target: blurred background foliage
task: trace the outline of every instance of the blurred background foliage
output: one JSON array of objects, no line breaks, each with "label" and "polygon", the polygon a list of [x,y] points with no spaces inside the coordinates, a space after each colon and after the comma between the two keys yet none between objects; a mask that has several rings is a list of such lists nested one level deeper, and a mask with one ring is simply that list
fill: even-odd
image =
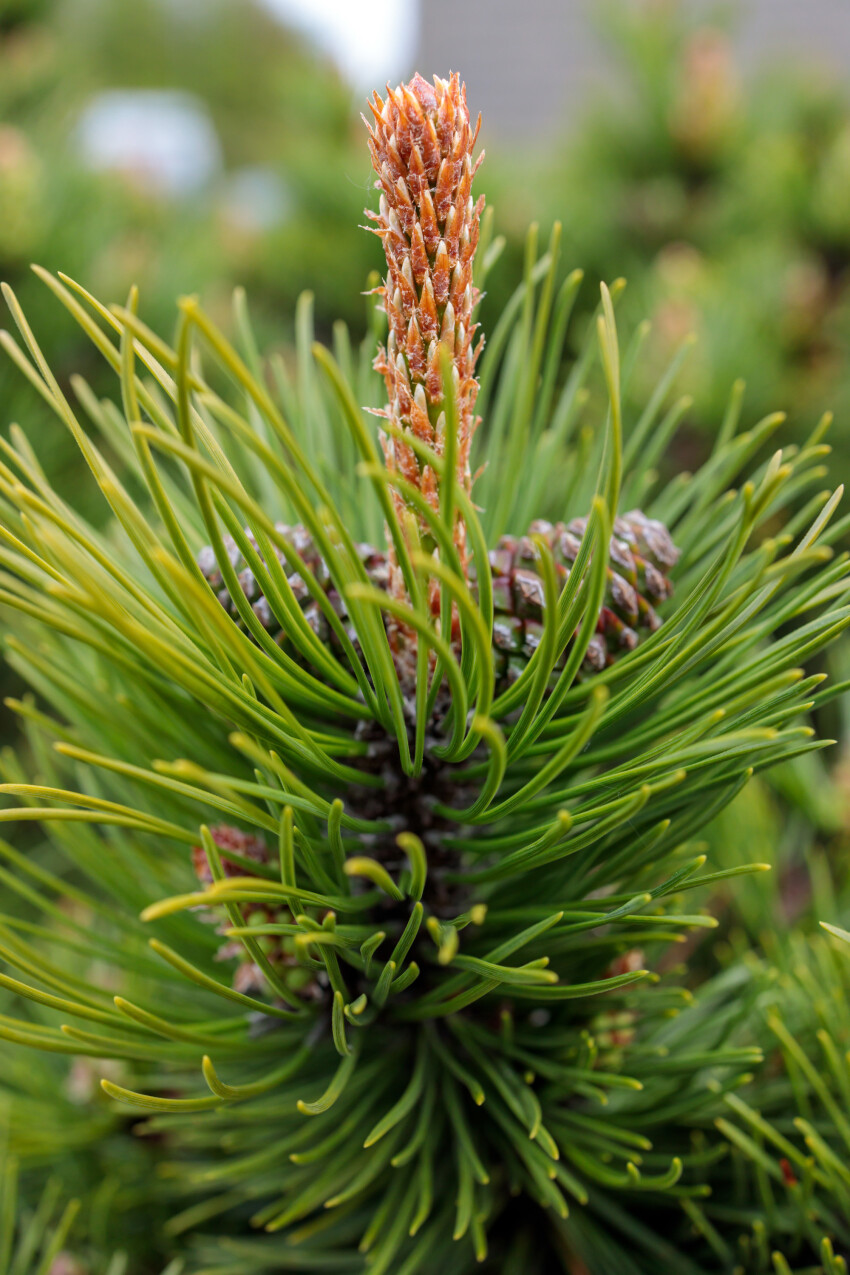
[{"label": "blurred background foliage", "polygon": [[640,378],[646,393],[678,342],[690,332],[699,337],[684,378],[695,397],[691,420],[699,428],[716,430],[735,377],[747,377],[747,407],[756,417],[781,407],[803,428],[827,407],[834,409],[841,441],[850,446],[850,363],[850,98],[847,81],[816,65],[770,64],[745,75],[737,62],[733,41],[734,7],[723,25],[702,26],[705,7],[674,4],[607,3],[593,10],[617,70],[608,90],[587,104],[555,155],[533,156],[518,189],[516,164],[488,184],[498,208],[500,228],[514,242],[531,218],[563,220],[566,255],[595,279],[628,278],[624,309],[635,322],[649,316],[653,327]]},{"label": "blurred background foliage", "polygon": [[[122,300],[133,282],[140,286],[143,315],[152,326],[171,331],[176,295],[200,291],[208,308],[226,323],[236,282],[248,289],[255,323],[266,345],[291,337],[295,300],[303,289],[314,288],[318,325],[326,331],[339,316],[362,326],[364,280],[380,260],[380,245],[357,230],[367,194],[369,164],[350,90],[330,64],[320,60],[274,18],[253,4],[208,0],[202,5],[170,6],[151,0],[117,5],[108,0],[0,0],[0,275],[14,286],[59,377],[78,370],[96,384],[101,370],[28,268],[32,260],[70,275],[99,295]],[[4,425],[24,413],[31,429],[39,409],[10,366],[0,369]],[[45,461],[52,475],[66,491],[79,480],[79,461],[70,443]],[[51,448],[61,445],[51,429]]]}]

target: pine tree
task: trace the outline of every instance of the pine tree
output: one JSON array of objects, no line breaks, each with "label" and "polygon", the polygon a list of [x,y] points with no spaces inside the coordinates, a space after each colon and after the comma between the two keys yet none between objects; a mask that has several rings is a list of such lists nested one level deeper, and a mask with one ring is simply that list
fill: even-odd
[{"label": "pine tree", "polygon": [[[655,468],[683,412],[660,392],[635,421],[623,405],[631,353],[620,361],[613,289],[606,288],[583,349],[562,387],[557,374],[579,274],[558,280],[558,230],[540,259],[531,233],[525,276],[479,364],[474,308],[498,245],[472,189],[476,136],[460,81],[416,78],[372,103],[371,138],[388,271],[359,360],[341,328],[332,354],[301,327],[297,382],[259,362],[241,295],[234,348],[192,297],[181,300],[173,346],[138,318],[138,298],[107,308],[72,280],[37,272],[117,376],[120,407],[74,379],[72,400],[53,375],[12,292],[5,294],[21,337],[2,336],[6,351],[78,443],[112,515],[99,532],[52,490],[22,429],[3,444],[0,600],[8,614],[7,658],[36,694],[11,702],[27,732],[23,757],[4,756],[1,821],[44,829],[30,853],[0,841],[12,903],[0,920],[1,985],[14,997],[0,1040],[54,1055],[42,1070],[0,1072],[10,1093],[34,1088],[51,1128],[68,1120],[53,1078],[57,1056],[102,1079],[60,1161],[100,1183],[81,1212],[78,1253],[97,1271],[125,1248],[132,1270],[265,1271],[632,1273],[787,1269],[789,1260],[840,1272],[847,1247],[847,962],[822,939],[799,940],[794,958],[731,954],[721,970],[704,942],[717,883],[767,866],[711,867],[694,838],[760,770],[821,748],[804,715],[842,690],[803,667],[848,624],[848,563],[829,548],[847,529],[821,485],[825,419],[804,446],[763,454],[781,414],[739,432],[737,392],[704,467],[663,484]],[[33,1128],[10,1121],[12,1149],[39,1167]],[[143,1146],[120,1156],[129,1111]],[[691,956],[691,974],[668,959],[677,940]],[[590,390],[598,351],[607,403]],[[0,1228],[0,1254],[14,1242],[11,1213]]]}]

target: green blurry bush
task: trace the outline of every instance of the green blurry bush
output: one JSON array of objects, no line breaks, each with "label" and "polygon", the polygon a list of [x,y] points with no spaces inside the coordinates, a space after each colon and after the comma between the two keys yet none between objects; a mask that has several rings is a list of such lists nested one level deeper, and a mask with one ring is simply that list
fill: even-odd
[{"label": "green blurry bush", "polygon": [[[199,291],[209,309],[227,324],[232,290],[238,282],[249,288],[256,327],[266,345],[287,340],[298,294],[320,280],[316,324],[325,333],[339,316],[362,326],[365,309],[359,299],[369,272],[380,262],[380,247],[369,235],[349,236],[346,254],[334,253],[338,229],[360,220],[368,188],[368,158],[356,141],[358,122],[350,90],[333,70],[251,0],[236,6],[216,0],[183,10],[151,0],[118,5],[105,0],[0,0],[0,272],[26,304],[45,350],[61,376],[74,369],[97,382],[106,369],[49,303],[44,288],[28,271],[31,260],[73,276],[100,295],[122,297],[137,282],[145,299],[145,318],[154,326],[171,322],[174,295]],[[212,123],[221,149],[221,171],[202,188],[180,197],[138,170],[93,172],[82,160],[78,136],[80,116],[99,91],[116,88],[177,90],[194,95]],[[23,413],[33,422],[33,394],[4,368],[0,372],[4,427]],[[80,481],[79,461],[69,447],[46,459],[53,479],[66,492]],[[254,215],[269,190],[280,207]]]},{"label": "green blurry bush", "polygon": [[779,406],[803,429],[828,406],[835,411],[839,438],[849,447],[850,369],[846,355],[850,336],[850,91],[822,68],[768,66],[746,79],[736,61],[729,25],[705,26],[706,7],[654,2],[626,5],[620,0],[593,8],[618,68],[606,91],[579,119],[554,160],[550,152],[518,184],[516,164],[490,182],[501,224],[519,261],[518,234],[531,217],[564,221],[565,254],[595,278],[627,277],[624,311],[639,318],[649,314],[653,325],[637,374],[637,393],[649,391],[672,349],[691,332],[698,337],[687,371],[687,386],[696,393],[690,419],[701,429],[715,430],[724,412],[729,385],[745,371],[748,379],[746,409],[755,418]]}]

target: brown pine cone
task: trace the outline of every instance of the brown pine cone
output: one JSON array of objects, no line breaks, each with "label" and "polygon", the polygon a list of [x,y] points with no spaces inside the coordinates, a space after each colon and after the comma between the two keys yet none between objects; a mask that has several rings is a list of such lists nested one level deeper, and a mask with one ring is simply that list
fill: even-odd
[{"label": "brown pine cone", "polygon": [[[635,648],[642,637],[656,630],[661,622],[654,608],[670,596],[673,587],[666,573],[677,563],[678,552],[665,525],[636,509],[617,518],[611,540],[607,588],[597,625],[581,667],[581,676],[591,675],[616,661],[620,655]],[[532,536],[542,537],[552,552],[561,586],[576,558],[587,519],[580,518],[566,524],[535,521],[523,537],[503,536],[490,554],[495,610],[493,641],[498,692],[515,680],[538,646],[543,630],[544,590]],[[283,647],[287,639],[233,539],[225,537],[225,544],[232,565],[258,619]],[[343,622],[347,615],[345,601],[331,584],[326,565],[305,528],[279,525],[277,529],[291,541],[324,589]],[[278,551],[280,562],[314,632],[333,649],[336,638],[300,576],[288,568],[282,554]],[[213,550],[205,547],[198,558],[202,572],[232,616],[239,621],[238,610],[223,584]],[[364,543],[357,547],[371,582],[378,588],[387,589],[389,570],[387,553]],[[555,668],[563,668],[566,651]]]},{"label": "brown pine cone", "polygon": [[[582,676],[597,672],[616,661],[619,655],[634,649],[642,636],[655,631],[661,622],[653,607],[671,595],[672,585],[666,574],[675,564],[679,555],[665,526],[636,509],[616,519],[611,540],[606,593],[597,624],[581,667]],[[532,536],[542,537],[551,551],[561,586],[577,556],[587,520],[581,517],[567,524],[534,521],[524,537],[503,536],[490,555],[495,607],[493,638],[497,683],[514,681],[538,647],[542,635],[545,603],[543,581],[537,569],[537,555]],[[567,655],[564,651],[555,669],[562,669]]]}]

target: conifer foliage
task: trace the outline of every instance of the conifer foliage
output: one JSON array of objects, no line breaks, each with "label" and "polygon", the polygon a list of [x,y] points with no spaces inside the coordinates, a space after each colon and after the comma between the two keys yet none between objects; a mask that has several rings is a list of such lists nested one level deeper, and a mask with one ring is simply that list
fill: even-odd
[{"label": "conifer foliage", "polygon": [[[234,346],[191,297],[180,301],[173,345],[143,324],[136,296],[109,308],[72,280],[37,272],[116,375],[115,399],[98,400],[80,377],[60,386],[11,291],[6,295],[19,335],[2,337],[7,352],[79,445],[113,517],[97,531],[50,487],[22,428],[0,445],[1,581],[8,661],[35,692],[12,703],[27,733],[20,759],[4,756],[1,822],[44,831],[22,850],[4,842],[0,1040],[53,1055],[49,1067],[0,1069],[10,1094],[37,1085],[42,1120],[65,1121],[61,1056],[106,1092],[87,1096],[61,1157],[70,1180],[109,1178],[109,1203],[82,1200],[74,1260],[115,1271],[256,1272],[590,1272],[594,1275],[842,1267],[848,1229],[847,1013],[829,1013],[806,993],[813,980],[843,1007],[850,961],[814,938],[784,978],[756,956],[706,976],[710,902],[721,881],[768,865],[712,866],[694,838],[758,771],[820,747],[804,715],[837,691],[805,665],[849,623],[847,563],[830,549],[846,528],[822,482],[824,420],[804,446],[767,450],[781,414],[741,431],[737,390],[704,467],[663,483],[658,471],[687,403],[667,404],[672,371],[640,416],[623,407],[637,345],[620,357],[612,286],[565,378],[560,374],[578,271],[559,282],[559,228],[542,256],[530,231],[524,277],[479,363],[474,309],[500,245],[472,190],[477,135],[460,81],[416,78],[372,103],[371,141],[388,274],[370,306],[372,330],[359,353],[339,326],[332,351],[314,343],[302,308],[295,379],[282,359],[260,362],[242,294],[236,294]],[[10,1119],[8,1137],[36,1179],[45,1153],[32,1125]],[[15,1215],[0,1209],[0,1258],[17,1243]],[[668,959],[677,941],[694,960],[693,974]]]}]

